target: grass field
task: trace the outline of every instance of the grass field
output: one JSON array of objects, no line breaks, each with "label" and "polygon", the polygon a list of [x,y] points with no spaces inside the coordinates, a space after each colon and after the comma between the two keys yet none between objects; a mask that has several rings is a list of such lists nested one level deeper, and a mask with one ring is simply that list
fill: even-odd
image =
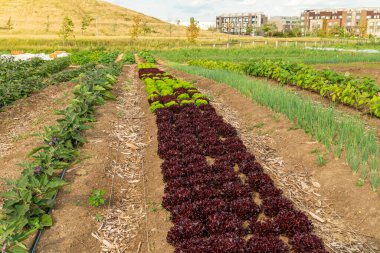
[{"label": "grass field", "polygon": [[186,62],[190,60],[199,60],[204,59],[204,60],[227,61],[242,63],[264,58],[289,60],[295,62],[302,62],[310,64],[325,63],[337,63],[360,62],[375,62],[379,61],[379,54],[358,53],[346,52],[324,51],[306,50],[302,48],[280,48],[278,49],[270,47],[257,47],[253,48],[244,48],[222,49],[181,49],[166,51],[155,51],[155,54],[160,57],[167,60],[177,62]]}]

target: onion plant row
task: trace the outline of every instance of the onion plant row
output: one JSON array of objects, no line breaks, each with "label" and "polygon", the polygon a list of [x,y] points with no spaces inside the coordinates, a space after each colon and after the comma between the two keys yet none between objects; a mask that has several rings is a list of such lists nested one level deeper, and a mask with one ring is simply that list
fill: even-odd
[{"label": "onion plant row", "polygon": [[172,63],[171,66],[176,69],[222,82],[238,90],[245,96],[255,101],[259,104],[268,107],[276,112],[282,113],[304,130],[308,134],[314,137],[325,145],[329,150],[333,151],[337,160],[344,152],[346,161],[354,173],[361,171],[361,178],[359,182],[370,181],[373,191],[377,190],[380,182],[379,157],[379,149],[378,140],[374,129],[367,128],[363,122],[358,118],[353,117],[336,112],[332,107],[327,108],[322,105],[291,92],[282,87],[273,87],[266,82],[252,79],[244,74],[220,70],[211,70],[195,66],[190,66]]},{"label": "onion plant row", "polygon": [[357,77],[347,74],[343,74],[330,70],[317,70],[311,66],[303,64],[294,63],[278,60],[275,61],[266,59],[261,60],[247,64],[238,64],[227,62],[203,61],[196,60],[194,61],[189,61],[189,65],[201,66],[210,69],[222,69],[242,72],[252,76],[269,78],[275,80],[284,85],[289,85],[312,91],[330,99],[331,101],[341,103],[369,113],[380,118],[380,89],[377,85],[374,80],[366,77],[362,78]]},{"label": "onion plant row", "polygon": [[79,149],[85,142],[83,131],[90,128],[89,123],[94,121],[96,107],[103,104],[107,98],[113,98],[111,90],[121,70],[121,64],[113,64],[105,66],[99,66],[86,72],[80,77],[78,85],[74,87],[73,92],[75,96],[67,108],[57,112],[62,117],[57,124],[46,128],[42,135],[43,145],[34,149],[30,152],[31,160],[21,165],[24,169],[20,177],[13,181],[8,180],[9,190],[2,194],[3,202],[0,219],[0,243],[3,252],[28,252],[23,241],[38,230],[52,225],[53,221],[48,211],[56,204],[52,199],[59,189],[67,183],[58,176],[62,170],[66,169],[79,157]]}]

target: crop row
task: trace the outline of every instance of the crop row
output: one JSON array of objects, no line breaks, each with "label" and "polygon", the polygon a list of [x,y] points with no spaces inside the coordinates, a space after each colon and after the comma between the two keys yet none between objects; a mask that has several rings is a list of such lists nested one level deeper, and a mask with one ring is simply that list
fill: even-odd
[{"label": "crop row", "polygon": [[205,95],[201,94],[194,86],[182,80],[173,78],[172,76],[165,72],[161,71],[154,67],[154,64],[151,63],[139,64],[139,77],[144,79],[146,86],[146,91],[148,95],[148,99],[150,103],[150,110],[153,112],[160,108],[165,108],[173,106],[183,105],[190,104],[195,104],[196,106],[205,105],[209,103],[209,102]]},{"label": "crop row", "polygon": [[44,80],[52,74],[62,71],[70,65],[69,59],[65,58],[61,58],[53,61],[44,61],[37,58],[27,62],[20,62],[8,61],[10,60],[0,62],[0,108],[10,104],[19,99],[27,96],[34,92],[47,86],[48,85]]},{"label": "crop row", "polygon": [[263,59],[252,63],[239,65],[235,63],[208,61],[201,61],[197,60],[188,62],[192,65],[200,66],[211,69],[223,69],[233,71],[240,71],[252,76],[265,77],[275,80],[285,85],[291,85],[316,92],[325,97],[330,98],[332,102],[337,102],[363,110],[377,117],[380,117],[380,89],[376,84],[374,80],[367,78],[357,78],[348,74],[343,74],[330,70],[325,70],[319,71],[308,65],[288,62],[279,60],[273,60]]},{"label": "crop row", "polygon": [[[73,52],[69,57],[72,64],[83,65],[89,63],[109,64],[114,62],[120,53],[119,51],[99,51],[97,50],[89,51],[81,50],[83,51]],[[133,54],[130,52],[126,52],[125,54],[124,52],[124,57],[122,60],[124,63],[131,64],[135,63]]]},{"label": "crop row", "polygon": [[0,243],[4,252],[28,252],[22,241],[38,230],[52,225],[52,219],[48,212],[54,205],[53,197],[66,182],[59,178],[59,173],[70,166],[79,156],[79,147],[85,143],[83,131],[90,128],[88,122],[93,122],[96,106],[103,104],[106,98],[112,97],[111,89],[121,70],[121,64],[113,64],[108,66],[98,67],[87,72],[80,77],[80,83],[73,90],[75,97],[67,108],[58,112],[62,117],[56,125],[45,128],[43,136],[44,145],[33,149],[30,155],[33,159],[29,162],[23,164],[24,169],[21,176],[16,181],[9,181],[9,190],[2,194],[4,203],[0,223]]},{"label": "crop row", "polygon": [[[188,253],[192,252],[207,253],[234,253],[263,252],[279,253],[292,251],[297,252],[319,253],[326,252],[322,240],[312,233],[313,225],[306,215],[296,209],[290,200],[283,196],[282,192],[265,172],[253,155],[249,153],[234,128],[223,120],[209,103],[197,106],[193,102],[162,107],[155,110],[158,130],[158,154],[164,161],[161,166],[163,177],[166,184],[163,205],[171,214],[171,220],[174,224],[167,236],[167,241],[174,246],[176,253]],[[152,80],[159,81],[159,89],[148,92],[150,105],[155,103],[154,99],[162,100],[166,97],[164,84],[168,84],[176,96],[194,96],[196,88],[190,84],[174,78],[151,65],[146,68],[140,67],[140,77],[149,85]],[[181,84],[179,88],[171,84]]]},{"label": "crop row", "polygon": [[148,51],[141,51],[140,53],[139,51],[139,56],[143,58],[146,63],[156,63],[156,61],[153,55]]}]

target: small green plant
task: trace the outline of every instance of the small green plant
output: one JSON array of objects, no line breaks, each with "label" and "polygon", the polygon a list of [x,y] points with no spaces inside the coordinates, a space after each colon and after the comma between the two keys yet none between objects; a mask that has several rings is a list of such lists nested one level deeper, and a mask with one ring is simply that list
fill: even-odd
[{"label": "small green plant", "polygon": [[96,214],[95,216],[95,220],[98,222],[99,222],[103,221],[104,217],[104,216],[100,214]]},{"label": "small green plant", "polygon": [[279,122],[280,118],[280,114],[278,113],[274,113],[272,114],[272,118],[275,122]]},{"label": "small green plant", "polygon": [[316,154],[320,153],[320,150],[317,148],[313,149],[310,153],[312,154]]},{"label": "small green plant", "polygon": [[301,129],[302,128],[297,125],[294,125],[290,127],[289,126],[288,131],[293,131]]},{"label": "small green plant", "polygon": [[105,204],[105,200],[104,196],[106,192],[104,190],[98,189],[94,189],[96,190],[93,190],[92,194],[89,198],[89,205],[92,206],[97,207]]},{"label": "small green plant", "polygon": [[339,146],[336,146],[334,154],[334,157],[337,161],[341,156],[341,154],[343,150],[343,146],[341,145],[337,145]]},{"label": "small green plant", "polygon": [[319,167],[322,167],[326,165],[327,163],[326,158],[325,160],[324,154],[320,153],[317,155],[317,159],[316,162]]},{"label": "small green plant", "polygon": [[254,123],[253,128],[263,128],[264,127],[264,123],[263,122],[259,122],[255,124]]},{"label": "small green plant", "polygon": [[183,100],[190,99],[190,96],[186,93],[184,93],[182,94],[177,97],[179,100]]},{"label": "small green plant", "polygon": [[192,95],[192,99],[194,100],[206,98],[206,95],[200,93],[196,93]]},{"label": "small green plant", "polygon": [[198,99],[198,101],[197,99],[195,103],[196,105],[197,106],[199,107],[201,105],[208,105],[208,101],[202,99]]},{"label": "small green plant", "polygon": [[166,107],[170,107],[176,105],[178,105],[178,103],[174,101],[171,101],[167,103],[166,102],[164,106]]},{"label": "small green plant", "polygon": [[362,163],[364,164],[361,164],[360,169],[360,177],[357,182],[357,186],[361,187],[364,186],[365,181],[367,177],[368,171],[368,165],[366,163]]},{"label": "small green plant", "polygon": [[194,101],[192,100],[182,100],[180,103],[180,105],[183,105],[194,104]]},{"label": "small green plant", "polygon": [[150,107],[150,110],[153,114],[157,109],[164,108],[166,107],[158,101],[157,101],[153,103],[152,103]]}]

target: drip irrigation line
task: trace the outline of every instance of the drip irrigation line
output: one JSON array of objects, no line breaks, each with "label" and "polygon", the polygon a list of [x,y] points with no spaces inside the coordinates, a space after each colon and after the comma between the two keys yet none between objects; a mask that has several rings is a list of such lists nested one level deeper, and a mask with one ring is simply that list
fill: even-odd
[{"label": "drip irrigation line", "polygon": [[[44,228],[43,228],[39,230],[38,231],[37,235],[36,235],[32,245],[29,250],[29,253],[35,253],[39,242],[43,232]],[[63,180],[67,171],[68,168],[65,168],[62,172],[60,178],[61,179]],[[57,197],[58,193],[58,190],[53,197],[52,200],[55,201]],[[50,213],[52,209],[49,209],[47,213]]]}]

